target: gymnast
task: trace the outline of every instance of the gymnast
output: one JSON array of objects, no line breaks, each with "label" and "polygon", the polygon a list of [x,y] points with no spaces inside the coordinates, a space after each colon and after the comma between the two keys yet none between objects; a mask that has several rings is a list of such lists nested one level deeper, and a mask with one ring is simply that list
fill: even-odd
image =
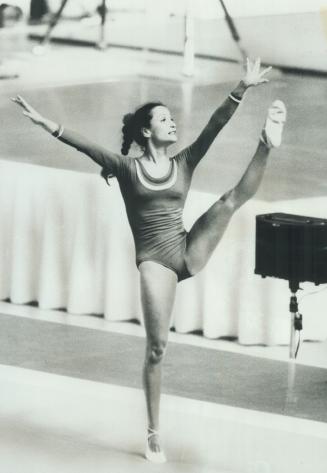
[{"label": "gymnast", "polygon": [[[121,156],[95,144],[84,137],[42,116],[20,96],[11,99],[23,109],[23,114],[60,140],[88,156],[101,166],[102,177],[116,176],[124,201],[129,222],[135,242],[136,262],[140,275],[141,300],[146,334],[146,345],[143,378],[148,421],[145,456],[151,462],[162,463],[167,461],[159,438],[159,410],[161,387],[162,365],[167,345],[172,310],[177,283],[193,276],[203,269],[223,235],[233,214],[242,205],[255,194],[262,179],[270,149],[280,145],[283,127],[286,117],[286,106],[278,99],[269,108],[255,154],[237,185],[223,195],[202,215],[197,219],[188,233],[184,228],[182,214],[194,170],[220,131],[236,111],[247,89],[268,82],[266,75],[271,68],[261,70],[260,60],[248,61],[245,76],[213,114],[205,127],[193,143],[172,157],[167,154],[168,147],[177,141],[176,126],[168,108],[160,102],[147,103],[123,118]],[[140,146],[141,154],[138,158],[126,157],[133,142]]]}]

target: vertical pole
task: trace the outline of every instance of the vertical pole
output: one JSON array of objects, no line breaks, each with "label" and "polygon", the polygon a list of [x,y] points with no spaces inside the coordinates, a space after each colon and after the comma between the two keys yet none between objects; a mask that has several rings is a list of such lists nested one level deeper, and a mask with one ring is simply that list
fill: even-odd
[{"label": "vertical pole", "polygon": [[107,9],[106,0],[102,0],[100,15],[101,15],[100,35],[99,42],[98,40],[97,47],[100,49],[104,49],[107,47],[106,36],[106,27]]},{"label": "vertical pole", "polygon": [[299,283],[293,280],[289,280],[289,287],[291,291],[291,295],[289,308],[291,315],[290,339],[289,356],[291,359],[295,359],[296,355],[296,324],[298,313],[298,303],[297,299],[296,294],[299,288]]},{"label": "vertical pole", "polygon": [[295,318],[296,314],[293,312],[291,312],[291,319],[290,336],[289,355],[289,356],[291,359],[295,359],[296,342],[295,339],[296,332],[295,331]]},{"label": "vertical pole", "polygon": [[190,5],[191,1],[189,0],[187,4],[186,10],[184,18],[184,56],[183,75],[190,77],[194,76],[194,18],[191,9]]},{"label": "vertical pole", "polygon": [[[295,359],[291,359],[288,364],[288,375],[287,384],[286,405],[286,409],[291,408],[296,403],[297,399],[295,388],[296,366],[296,364]],[[287,409],[285,413],[286,415],[288,414]]]}]

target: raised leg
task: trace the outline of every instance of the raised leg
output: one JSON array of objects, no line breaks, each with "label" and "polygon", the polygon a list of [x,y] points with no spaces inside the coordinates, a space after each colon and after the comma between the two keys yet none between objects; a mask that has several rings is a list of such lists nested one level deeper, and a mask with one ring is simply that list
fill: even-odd
[{"label": "raised leg", "polygon": [[[161,462],[164,461],[164,455],[160,455],[161,449],[158,433],[159,427],[159,414],[161,387],[162,365],[167,345],[172,309],[174,301],[177,282],[177,277],[175,273],[169,269],[157,263],[148,261],[142,263],[139,267],[141,279],[141,296],[144,319],[146,334],[146,350],[143,374],[143,383],[146,401],[148,418],[148,447],[150,455],[146,455],[149,460]],[[157,453],[157,455],[151,455],[152,452]]]},{"label": "raised leg", "polygon": [[268,109],[267,117],[265,122],[257,149],[251,161],[239,182],[234,188],[227,192],[202,215],[195,223],[189,233],[185,257],[185,261],[189,271],[193,276],[205,266],[224,233],[233,214],[248,200],[255,194],[261,182],[265,170],[270,148],[280,146],[283,128],[286,118],[286,108],[284,103],[280,100],[275,100]]},{"label": "raised leg", "polygon": [[266,165],[270,149],[266,144],[260,141],[254,156],[238,184],[234,188],[227,192],[204,213],[195,223],[189,232],[186,252],[185,257],[187,267],[190,273],[194,275],[203,268],[209,259],[223,235],[233,214],[248,200],[256,193],[262,179]]}]

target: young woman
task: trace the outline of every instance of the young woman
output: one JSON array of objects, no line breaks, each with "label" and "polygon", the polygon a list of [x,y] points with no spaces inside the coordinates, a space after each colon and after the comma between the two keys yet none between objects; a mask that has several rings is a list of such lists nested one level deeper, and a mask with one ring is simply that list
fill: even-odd
[{"label": "young woman", "polygon": [[222,196],[196,221],[190,231],[186,232],[183,225],[182,214],[194,169],[204,155],[215,138],[237,109],[246,89],[267,82],[266,75],[270,68],[260,71],[260,59],[252,63],[247,61],[247,71],[243,79],[214,113],[197,139],[188,147],[171,158],[167,153],[168,147],[177,141],[176,126],[168,108],[159,102],[145,104],[134,113],[124,115],[122,154],[127,156],[131,144],[136,141],[143,153],[137,158],[124,157],[96,145],[85,138],[43,117],[20,96],[11,99],[23,108],[25,115],[61,141],[86,154],[101,166],[104,178],[113,175],[118,179],[135,243],[136,253],[136,263],[140,272],[141,295],[146,335],[146,349],[143,378],[148,417],[148,432],[145,455],[148,460],[160,463],[165,461],[165,455],[160,445],[159,432],[159,407],[161,387],[161,368],[167,344],[171,315],[177,283],[196,274],[204,267],[221,238],[234,212],[255,193],[261,181],[270,149],[280,145],[283,126],[286,118],[285,105],[277,99],[269,109],[267,117],[256,152],[238,184]]}]

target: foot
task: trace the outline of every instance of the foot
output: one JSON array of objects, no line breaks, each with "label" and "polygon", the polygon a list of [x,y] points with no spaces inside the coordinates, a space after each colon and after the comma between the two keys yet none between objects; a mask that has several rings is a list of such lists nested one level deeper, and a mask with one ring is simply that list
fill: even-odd
[{"label": "foot", "polygon": [[166,462],[166,458],[164,453],[161,449],[159,439],[159,433],[153,429],[149,428],[148,427],[148,432],[146,444],[146,448],[145,455],[146,459],[154,463],[164,463]]},{"label": "foot", "polygon": [[44,55],[47,51],[47,46],[45,45],[40,44],[35,46],[34,46],[32,50],[33,54],[37,56],[40,56]]},{"label": "foot", "polygon": [[287,113],[285,104],[280,100],[275,100],[271,105],[268,110],[266,121],[261,135],[261,140],[265,143],[267,147],[271,148],[280,146],[282,140],[282,136],[283,128],[286,118]]}]

